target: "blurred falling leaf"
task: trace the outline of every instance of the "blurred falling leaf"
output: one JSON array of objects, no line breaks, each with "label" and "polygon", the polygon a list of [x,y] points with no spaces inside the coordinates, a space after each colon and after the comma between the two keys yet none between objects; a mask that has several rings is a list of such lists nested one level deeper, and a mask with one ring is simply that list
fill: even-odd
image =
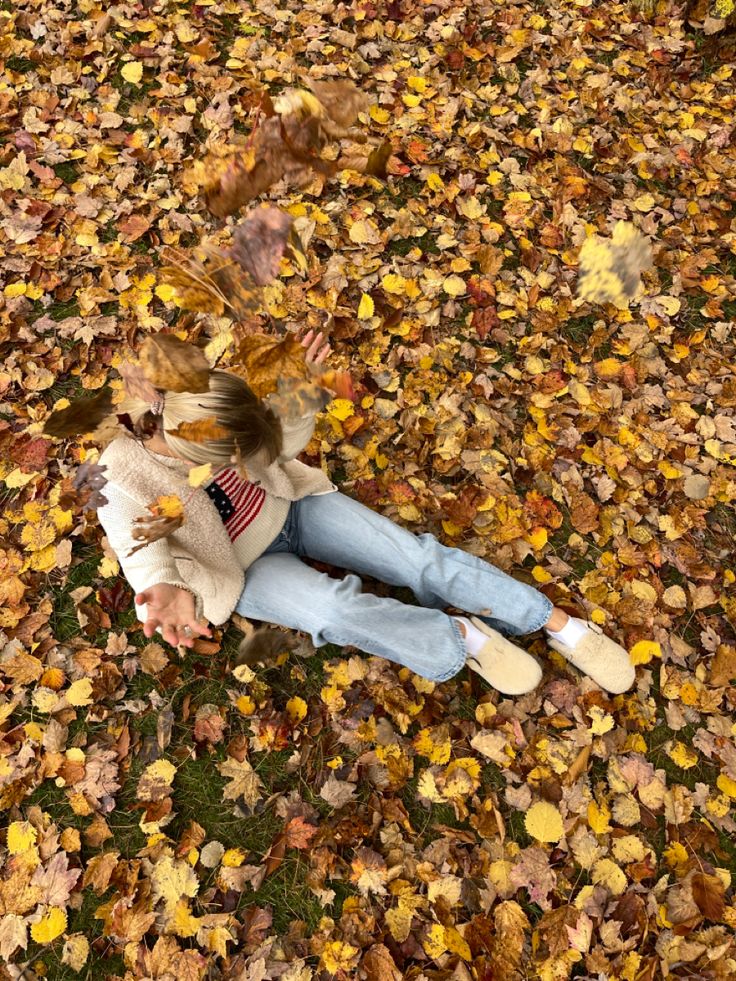
[{"label": "blurred falling leaf", "polygon": [[147,336],[140,348],[139,356],[142,369],[146,378],[158,389],[165,391],[201,393],[209,390],[210,368],[201,350],[171,334],[159,334]]},{"label": "blurred falling leaf", "polygon": [[650,242],[633,224],[619,220],[614,227],[611,240],[603,239],[595,235],[586,239],[581,248],[579,258],[578,297],[596,303],[611,303],[624,310],[641,289],[641,273],[652,266],[652,252]]},{"label": "blurred falling leaf", "polygon": [[282,338],[264,334],[252,334],[242,340],[239,346],[231,370],[242,377],[257,396],[263,397],[277,390],[279,380],[288,376],[300,378],[305,378],[308,372],[305,360],[305,351],[299,340],[291,333]]},{"label": "blurred falling leaf", "polygon": [[158,498],[152,503],[147,506],[152,515],[135,518],[132,529],[132,537],[141,543],[131,549],[128,553],[128,558],[141,549],[173,533],[184,523],[185,517],[182,501],[175,495],[169,495]]},{"label": "blurred falling leaf", "polygon": [[236,228],[229,254],[257,286],[264,286],[277,276],[281,259],[287,247],[293,220],[291,216],[277,208],[268,206],[252,209]]},{"label": "blurred falling leaf", "polygon": [[166,430],[166,434],[195,443],[200,443],[228,439],[231,435],[230,431],[218,423],[215,415],[204,419],[179,423],[174,430]]},{"label": "blurred falling leaf", "polygon": [[93,431],[105,418],[111,414],[113,408],[111,388],[105,387],[92,396],[75,399],[68,407],[56,411],[45,421],[43,429],[44,434],[57,438],[65,438],[73,436],[80,436]]}]

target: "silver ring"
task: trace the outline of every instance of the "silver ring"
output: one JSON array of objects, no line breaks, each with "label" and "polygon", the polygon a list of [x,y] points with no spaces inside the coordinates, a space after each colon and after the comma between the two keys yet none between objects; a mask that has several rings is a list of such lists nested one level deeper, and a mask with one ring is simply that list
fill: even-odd
[{"label": "silver ring", "polygon": [[193,632],[190,626],[186,625],[181,628],[183,635],[188,638],[192,636]]}]

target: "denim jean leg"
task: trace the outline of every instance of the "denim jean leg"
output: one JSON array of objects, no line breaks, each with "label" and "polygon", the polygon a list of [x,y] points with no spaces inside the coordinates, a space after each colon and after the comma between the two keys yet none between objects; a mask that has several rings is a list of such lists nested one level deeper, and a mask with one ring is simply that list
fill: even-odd
[{"label": "denim jean leg", "polygon": [[445,681],[464,667],[466,653],[465,645],[457,623],[441,611],[406,605],[396,600],[364,593],[358,576],[351,574],[341,579],[334,579],[306,565],[295,555],[281,552],[261,555],[247,570],[245,585],[236,609],[240,615],[308,632],[317,647],[330,643],[353,646],[367,653],[380,656],[407,667],[417,674],[434,681]]},{"label": "denim jean leg", "polygon": [[459,549],[443,545],[431,534],[415,535],[388,518],[340,493],[302,498],[297,502],[294,512],[297,548],[301,555],[333,563],[390,584],[410,587],[423,606],[437,608],[451,605],[471,614],[491,617],[502,624],[505,632],[512,634],[531,633],[541,628],[549,619],[554,605],[539,591],[509,576],[486,561]]}]

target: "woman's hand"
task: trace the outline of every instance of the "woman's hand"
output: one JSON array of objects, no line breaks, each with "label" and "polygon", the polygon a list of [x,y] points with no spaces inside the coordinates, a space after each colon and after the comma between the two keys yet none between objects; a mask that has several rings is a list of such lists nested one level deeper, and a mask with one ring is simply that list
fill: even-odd
[{"label": "woman's hand", "polygon": [[307,350],[305,359],[308,364],[322,364],[331,351],[331,346],[329,342],[325,340],[322,331],[316,334],[312,329],[302,338],[301,343]]},{"label": "woman's hand", "polygon": [[201,625],[195,618],[195,598],[190,592],[167,583],[158,583],[137,594],[134,601],[139,605],[147,605],[147,617],[144,626],[145,637],[152,637],[159,627],[162,638],[168,643],[175,647],[179,646],[192,647],[196,636],[212,637],[208,627]]}]

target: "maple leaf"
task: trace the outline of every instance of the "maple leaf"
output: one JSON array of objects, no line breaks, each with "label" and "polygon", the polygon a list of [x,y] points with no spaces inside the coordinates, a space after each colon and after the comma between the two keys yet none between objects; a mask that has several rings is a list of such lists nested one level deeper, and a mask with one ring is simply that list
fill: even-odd
[{"label": "maple leaf", "polygon": [[265,334],[252,334],[242,340],[238,348],[232,371],[244,378],[253,392],[261,398],[277,391],[279,380],[288,376],[304,379],[308,372],[305,360],[305,351],[300,341],[291,333],[282,338],[275,337]]},{"label": "maple leaf", "polygon": [[247,760],[240,761],[230,758],[217,765],[219,772],[229,780],[223,791],[226,800],[237,800],[242,797],[245,802],[250,808],[254,808],[261,796],[261,781]]}]

